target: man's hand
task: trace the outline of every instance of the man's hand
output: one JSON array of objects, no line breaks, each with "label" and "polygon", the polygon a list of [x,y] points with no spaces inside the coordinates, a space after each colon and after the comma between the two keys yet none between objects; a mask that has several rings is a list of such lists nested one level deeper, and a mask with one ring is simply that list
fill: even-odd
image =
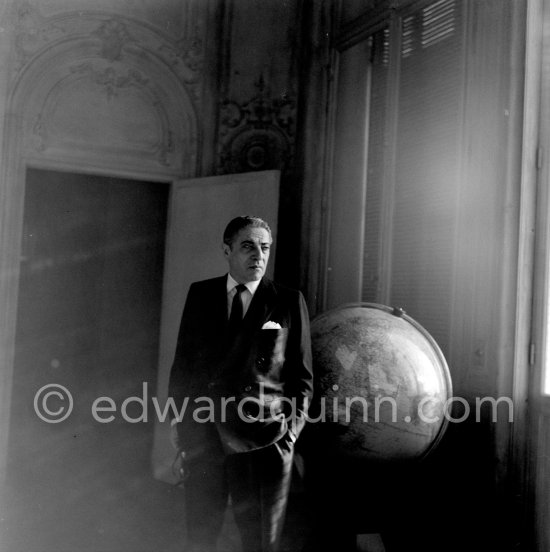
[{"label": "man's hand", "polygon": [[188,468],[186,467],[185,460],[186,455],[184,451],[179,448],[176,456],[172,465],[172,471],[174,475],[177,479],[176,486],[184,483],[188,476]]}]

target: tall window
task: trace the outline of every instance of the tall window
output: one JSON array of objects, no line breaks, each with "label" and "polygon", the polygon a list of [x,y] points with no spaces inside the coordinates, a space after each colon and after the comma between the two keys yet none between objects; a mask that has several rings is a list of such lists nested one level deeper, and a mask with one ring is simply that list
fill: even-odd
[{"label": "tall window", "polygon": [[445,351],[448,345],[451,324],[458,200],[464,76],[463,2],[459,0],[440,0],[396,15],[385,28],[379,30],[371,36],[371,66],[367,166],[362,298],[366,301],[379,302],[402,307],[430,331]]}]

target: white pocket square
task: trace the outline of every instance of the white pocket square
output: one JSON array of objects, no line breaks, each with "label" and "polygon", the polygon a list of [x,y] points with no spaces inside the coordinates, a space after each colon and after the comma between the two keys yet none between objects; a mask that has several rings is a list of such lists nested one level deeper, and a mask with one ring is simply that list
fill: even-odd
[{"label": "white pocket square", "polygon": [[280,324],[277,323],[272,321],[267,321],[262,327],[262,329],[282,329]]}]

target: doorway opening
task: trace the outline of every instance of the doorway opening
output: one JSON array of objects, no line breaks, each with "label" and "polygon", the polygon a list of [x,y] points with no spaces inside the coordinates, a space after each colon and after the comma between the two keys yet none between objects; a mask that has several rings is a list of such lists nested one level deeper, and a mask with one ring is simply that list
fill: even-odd
[{"label": "doorway opening", "polygon": [[[150,400],[156,389],[165,243],[169,189],[167,184],[34,169],[27,170],[26,184],[7,474],[10,499],[2,545],[11,550],[138,550],[154,538],[153,548],[161,549],[159,534],[143,535],[139,528],[151,508],[158,508],[174,536],[175,516],[182,518],[169,487],[153,480],[150,462],[154,422]],[[54,384],[62,386],[72,395],[73,409],[69,416],[57,424],[46,420],[51,413],[66,411],[69,402],[56,392],[35,404],[35,396],[42,387]],[[132,397],[136,397],[127,403],[122,417],[122,404]]]}]

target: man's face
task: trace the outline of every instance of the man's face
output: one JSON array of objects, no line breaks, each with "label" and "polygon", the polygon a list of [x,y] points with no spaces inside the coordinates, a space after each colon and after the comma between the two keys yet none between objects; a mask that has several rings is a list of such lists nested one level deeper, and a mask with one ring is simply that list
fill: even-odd
[{"label": "man's face", "polygon": [[232,277],[239,283],[244,283],[261,279],[264,274],[267,267],[272,239],[269,233],[266,229],[249,226],[240,230],[234,237],[231,246],[223,244],[224,253],[229,265],[229,271]]}]

